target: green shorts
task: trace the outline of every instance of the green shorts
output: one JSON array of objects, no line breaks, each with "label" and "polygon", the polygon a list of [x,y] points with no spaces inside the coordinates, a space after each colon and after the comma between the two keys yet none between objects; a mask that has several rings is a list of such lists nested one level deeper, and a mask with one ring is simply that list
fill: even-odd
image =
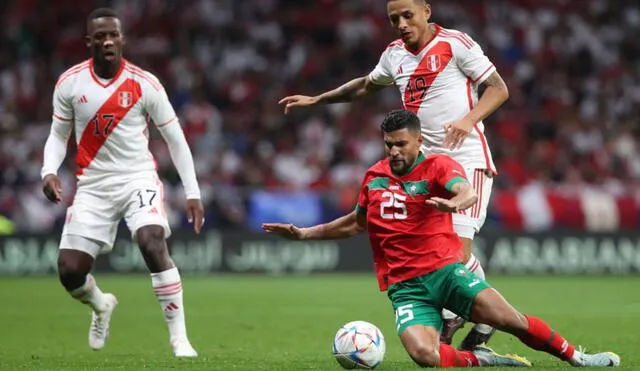
[{"label": "green shorts", "polygon": [[405,328],[414,325],[421,325],[433,327],[441,332],[443,323],[442,314],[442,309],[446,308],[469,321],[473,301],[478,293],[487,288],[491,287],[488,283],[471,272],[461,263],[454,263],[441,268],[431,273],[393,284],[388,288],[388,296],[392,303],[395,312],[397,333],[401,334]]}]

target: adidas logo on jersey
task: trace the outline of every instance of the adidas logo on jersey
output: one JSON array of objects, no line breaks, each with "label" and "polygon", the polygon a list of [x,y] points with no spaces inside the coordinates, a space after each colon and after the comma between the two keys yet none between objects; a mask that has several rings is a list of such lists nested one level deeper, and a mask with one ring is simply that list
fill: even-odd
[{"label": "adidas logo on jersey", "polygon": [[88,101],[85,95],[83,95],[76,101],[79,103],[87,103]]}]

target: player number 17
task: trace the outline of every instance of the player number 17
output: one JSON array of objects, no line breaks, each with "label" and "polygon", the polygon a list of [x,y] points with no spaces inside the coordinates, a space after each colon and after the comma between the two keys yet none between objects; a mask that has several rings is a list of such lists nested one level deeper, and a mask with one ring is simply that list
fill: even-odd
[{"label": "player number 17", "polygon": [[96,114],[91,120],[91,122],[94,126],[94,135],[99,136],[108,136],[111,132],[114,121],[115,115],[111,114]]},{"label": "player number 17", "polygon": [[[156,190],[146,189],[144,193],[142,190],[137,191],[136,195],[138,196],[139,206],[141,208],[145,207],[147,205],[152,205],[153,202],[156,196],[157,192]],[[148,199],[146,200],[147,202],[145,204],[145,199],[144,195]]]}]

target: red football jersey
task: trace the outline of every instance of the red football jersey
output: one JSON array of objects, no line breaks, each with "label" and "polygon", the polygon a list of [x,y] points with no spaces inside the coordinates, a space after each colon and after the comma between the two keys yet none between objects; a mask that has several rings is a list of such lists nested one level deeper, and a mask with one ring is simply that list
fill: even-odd
[{"label": "red football jersey", "polygon": [[467,181],[464,170],[461,165],[447,155],[431,155],[425,158],[421,153],[416,162],[406,174],[400,176],[393,173],[388,159],[382,160],[372,166],[365,175],[356,209],[358,213],[366,213],[367,227],[380,289],[384,291],[392,284],[432,272],[442,267],[462,260],[461,241],[453,229],[451,213],[439,211],[424,202],[431,197],[452,198],[451,188],[456,182]]}]

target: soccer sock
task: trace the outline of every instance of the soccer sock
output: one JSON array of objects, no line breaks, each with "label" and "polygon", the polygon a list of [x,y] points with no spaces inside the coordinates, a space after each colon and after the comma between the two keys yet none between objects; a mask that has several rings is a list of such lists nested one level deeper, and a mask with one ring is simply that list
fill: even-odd
[{"label": "soccer sock", "polygon": [[82,286],[69,292],[72,297],[76,299],[85,304],[89,305],[94,311],[99,312],[105,310],[105,296],[104,294],[97,285],[94,278],[90,273],[86,277],[85,282]]},{"label": "soccer sock", "polygon": [[443,309],[442,311],[442,315],[445,320],[450,320],[454,319],[458,317],[458,315],[454,313],[447,309]]},{"label": "soccer sock", "polygon": [[165,271],[157,273],[151,273],[152,284],[155,294],[159,301],[164,314],[165,320],[168,326],[170,337],[170,341],[187,338],[185,319],[183,304],[183,295],[181,279],[177,268],[175,267]]},{"label": "soccer sock", "polygon": [[[485,273],[481,264],[479,260],[472,254],[468,261],[465,265],[467,269],[468,269],[472,272],[477,276],[483,280],[485,280]],[[490,334],[493,329],[492,327],[484,324],[476,324],[474,327],[475,330],[482,334],[486,335]]]},{"label": "soccer sock", "polygon": [[536,317],[528,315],[524,315],[528,319],[529,326],[526,334],[518,336],[521,341],[533,349],[546,352],[565,361],[571,362],[575,352],[574,346],[569,343],[558,333],[554,330],[550,328],[548,324],[542,320]]},{"label": "soccer sock", "polygon": [[461,368],[472,367],[476,367],[480,365],[477,358],[472,352],[466,351],[459,351],[449,345],[442,343],[440,343],[439,351],[440,355],[440,367],[443,368],[459,367]]}]

